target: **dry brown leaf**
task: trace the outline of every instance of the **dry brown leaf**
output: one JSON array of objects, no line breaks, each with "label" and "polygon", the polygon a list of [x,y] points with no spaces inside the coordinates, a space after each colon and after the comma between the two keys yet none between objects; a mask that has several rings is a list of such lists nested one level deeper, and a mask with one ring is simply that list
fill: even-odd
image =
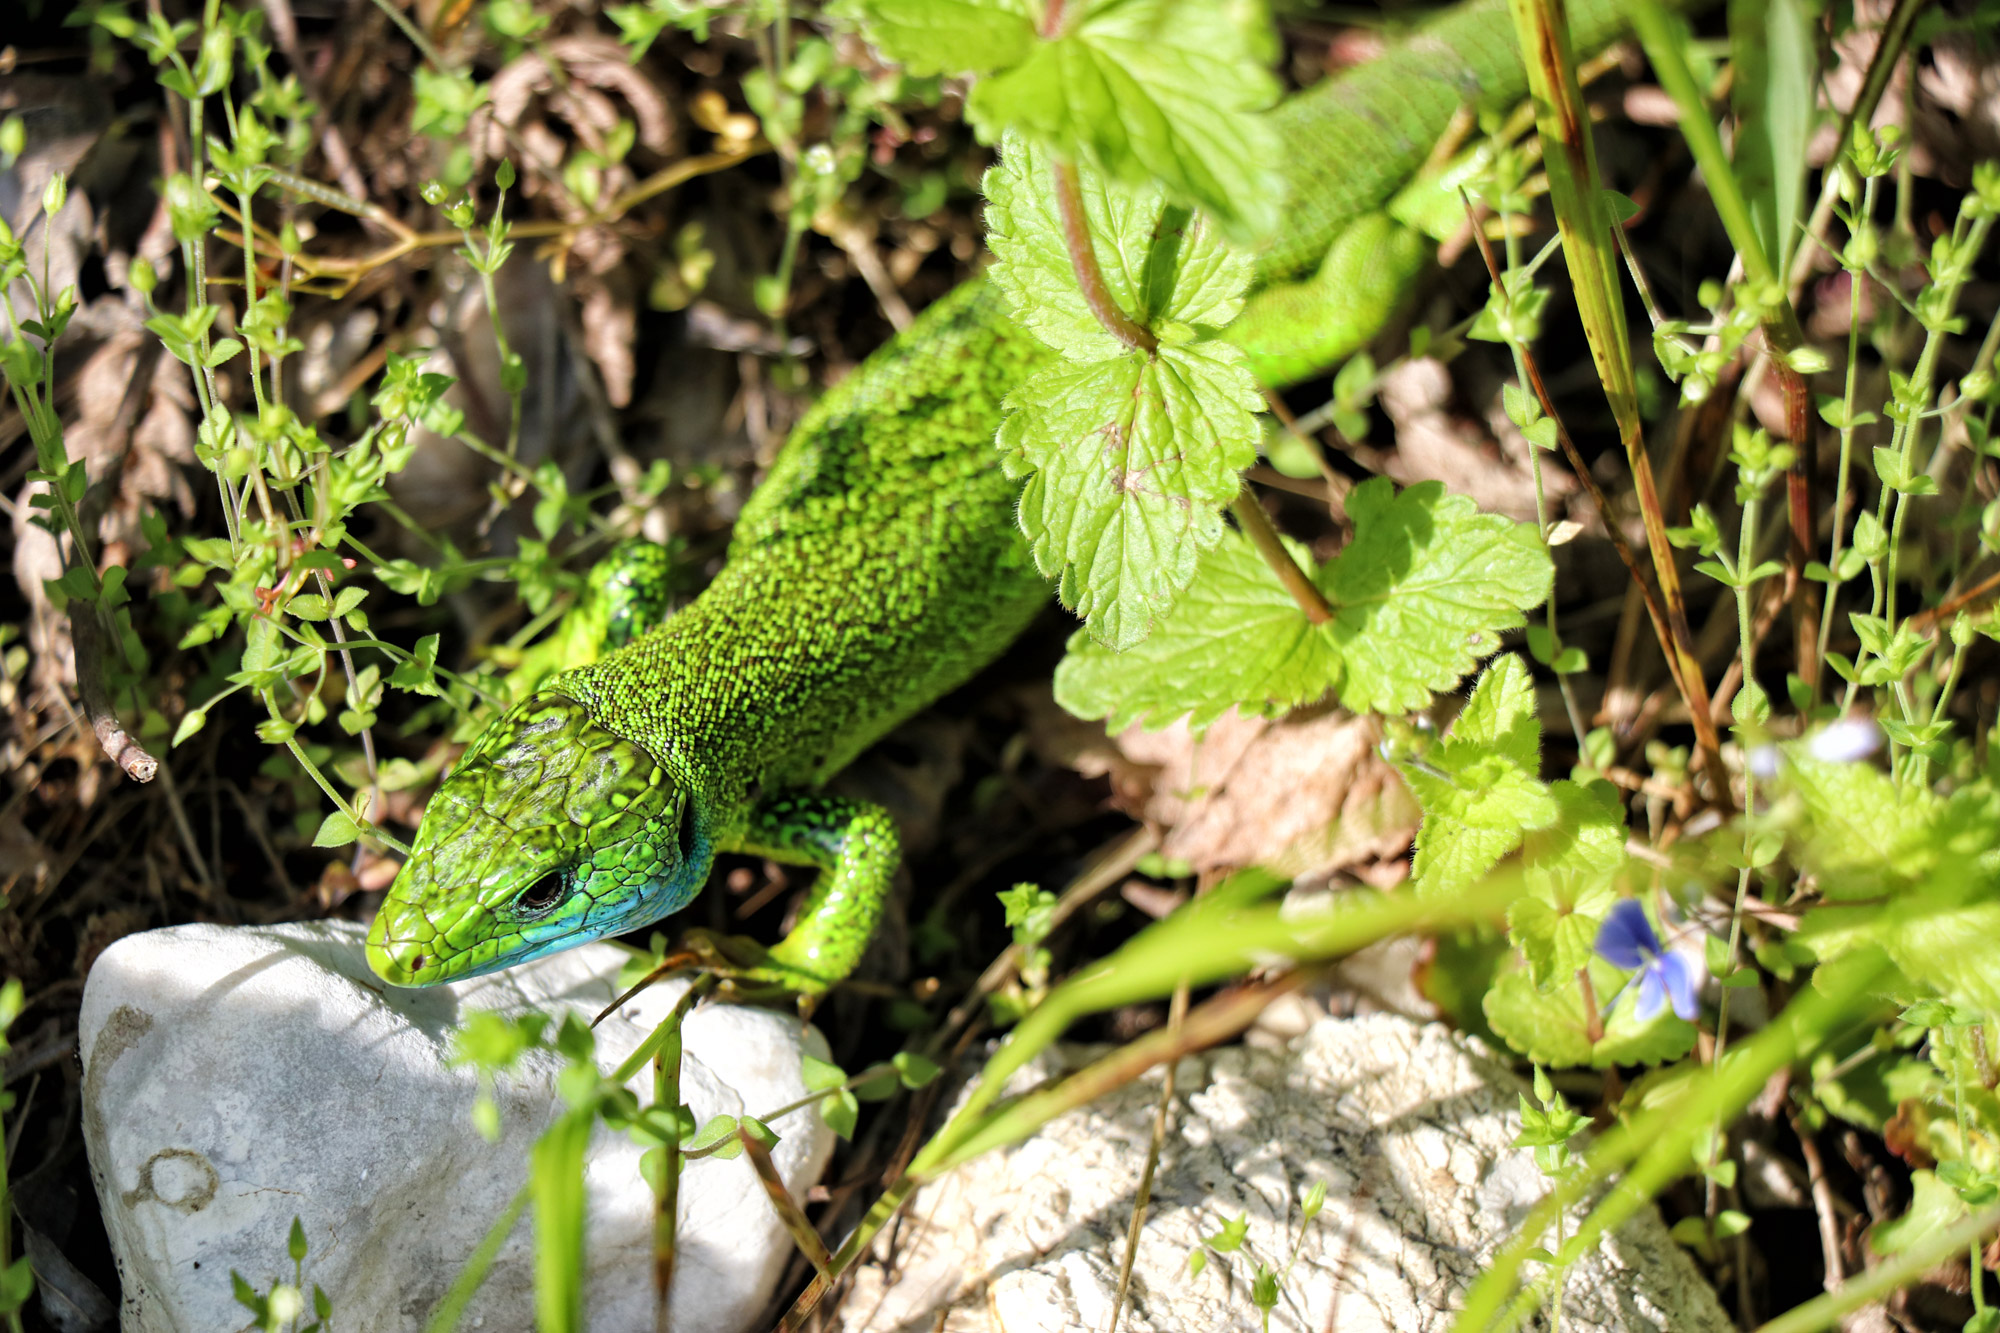
[{"label": "dry brown leaf", "polygon": [[[1445,411],[1452,390],[1448,369],[1433,358],[1406,361],[1384,375],[1378,400],[1395,427],[1396,448],[1385,456],[1385,472],[1402,486],[1429,480],[1441,481],[1452,491],[1470,496],[1483,510],[1522,520],[1536,519],[1535,487],[1527,456],[1531,446],[1516,433],[1517,448],[1501,450],[1474,424]],[[1543,463],[1544,486],[1552,500],[1576,489],[1569,474],[1545,456]]]},{"label": "dry brown leaf", "polygon": [[1372,881],[1397,878],[1419,814],[1413,798],[1378,752],[1380,723],[1335,709],[1304,710],[1276,721],[1226,712],[1198,740],[1184,723],[1152,733],[1136,727],[1107,738],[1100,725],[1071,718],[1045,697],[1041,707],[1027,695],[1029,740],[1045,758],[1112,781],[1114,804],[1164,830],[1161,855],[1187,861],[1196,873],[1260,865],[1303,879],[1348,872]]}]

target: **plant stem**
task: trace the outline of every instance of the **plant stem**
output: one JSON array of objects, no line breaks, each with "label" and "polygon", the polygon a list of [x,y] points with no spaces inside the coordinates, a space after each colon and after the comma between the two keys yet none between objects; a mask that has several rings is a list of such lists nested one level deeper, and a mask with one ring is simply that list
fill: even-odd
[{"label": "plant stem", "polygon": [[[1746,693],[1756,688],[1752,672],[1754,652],[1752,589],[1745,576],[1755,567],[1759,501],[1754,493],[1744,499],[1740,522],[1738,552],[1732,573],[1737,607],[1743,689]],[[1756,772],[1747,762],[1743,770],[1745,819],[1743,839],[1744,855],[1731,916],[1726,966],[1733,972],[1737,965],[1745,903],[1751,879],[1753,825],[1750,818],[1755,812]],[[1719,1113],[1711,1133],[1704,1189],[1704,1214],[1712,1223],[1718,1208],[1718,1192],[1715,1173],[1725,1132]],[[1729,1003],[1731,988],[1725,984],[1720,988],[1713,1063],[1719,1065],[1725,1054],[1729,1032]]]},{"label": "plant stem", "polygon": [[1150,356],[1158,349],[1157,339],[1151,331],[1136,323],[1119,307],[1109,291],[1091,240],[1077,170],[1072,163],[1058,161],[1051,169],[1064,238],[1077,282],[1093,315],[1108,332],[1128,346]]},{"label": "plant stem", "polygon": [[[1841,586],[1838,571],[1845,532],[1845,515],[1854,431],[1853,421],[1858,380],[1858,356],[1860,336],[1863,275],[1859,270],[1850,270],[1850,325],[1847,362],[1843,392],[1843,410],[1832,524],[1831,551],[1827,567],[1830,575],[1816,647],[1815,700],[1831,629],[1835,606]],[[1857,225],[1869,225],[1877,192],[1877,183],[1872,177],[1864,185],[1861,209],[1857,217]]]},{"label": "plant stem", "polygon": [[1334,618],[1334,611],[1317,587],[1286,550],[1278,533],[1254,495],[1246,489],[1232,502],[1231,508],[1245,534],[1311,623],[1316,626],[1328,623]]}]

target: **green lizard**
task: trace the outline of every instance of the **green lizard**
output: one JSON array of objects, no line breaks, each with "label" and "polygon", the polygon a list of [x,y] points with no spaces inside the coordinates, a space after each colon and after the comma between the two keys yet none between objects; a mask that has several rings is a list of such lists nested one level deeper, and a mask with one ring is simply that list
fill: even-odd
[{"label": "green lizard", "polygon": [[[1049,596],[1013,517],[1020,484],[1006,480],[992,446],[1006,393],[1052,354],[1010,322],[1001,297],[976,278],[941,300],[826,395],[800,423],[739,520],[723,573],[686,609],[648,628],[647,574],[600,568],[599,582],[626,594],[570,635],[575,664],[491,724],[466,752],[426,809],[414,845],[369,933],[369,963],[388,982],[419,986],[474,976],[661,920],[699,893],[717,851],[745,851],[821,871],[793,930],[768,951],[740,941],[705,941],[700,955],[744,982],[816,996],[851,972],[868,942],[899,859],[895,828],[882,809],[818,793],[821,783],[882,735],[996,658]],[[1518,102],[1525,88],[1504,0],[1478,0],[1450,12],[1377,60],[1290,99],[1274,112],[1286,143],[1287,226],[1259,259],[1259,290],[1226,335],[1247,350],[1265,382],[1280,386],[1328,365],[1364,343],[1391,314],[1428,254],[1428,241],[1384,205],[1415,177],[1460,107]],[[1569,12],[1578,50],[1603,46],[1619,29],[1618,0],[1581,0]]]}]

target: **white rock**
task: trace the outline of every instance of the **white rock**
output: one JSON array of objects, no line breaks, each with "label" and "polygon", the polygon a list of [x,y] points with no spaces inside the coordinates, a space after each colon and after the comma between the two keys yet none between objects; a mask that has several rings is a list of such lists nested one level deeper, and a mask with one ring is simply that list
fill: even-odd
[{"label": "white rock", "polygon": [[[122,1280],[125,1333],[206,1333],[246,1327],[247,1312],[232,1300],[232,1268],[261,1290],[293,1277],[285,1241],[296,1214],[309,1240],[304,1280],[328,1292],[339,1329],[417,1330],[524,1180],[531,1143],[562,1109],[553,1082],[560,1061],[536,1051],[496,1084],[503,1138],[489,1145],[470,1128],[475,1075],[446,1064],[452,1032],[465,1009],[593,1015],[614,998],[613,978],[626,955],[608,945],[589,945],[490,977],[423,991],[386,988],[365,967],[362,929],[342,922],[247,928],[190,925],[126,937],[104,953],[89,975],[80,1015],[85,1134],[92,1170]],[[706,1158],[688,1164],[681,1182],[673,1327],[691,1333],[744,1330],[768,1299],[792,1248],[747,1161]],[[827,1054],[820,1034],[776,1012],[713,1004],[693,1011],[684,1025],[683,1095],[700,1121],[720,1113],[761,1115],[803,1097],[800,1053]],[[653,1206],[631,1141],[600,1128],[588,1154],[590,1328],[623,1332],[653,1328],[650,1249]],[[460,1327],[508,1330],[532,1327],[532,1212],[516,1228]],[[777,1119],[776,1162],[797,1198],[818,1179],[833,1137],[810,1108]],[[685,982],[654,986],[596,1029],[599,1060],[607,1071],[636,1047],[684,991]],[[633,1086],[650,1102],[650,1069]]]},{"label": "white rock", "polygon": [[[1299,1247],[1268,1327],[1293,1333],[1425,1333],[1446,1328],[1465,1290],[1549,1186],[1526,1149],[1516,1149],[1518,1079],[1470,1040],[1396,1015],[1319,1021],[1282,1051],[1233,1048],[1179,1062],[1173,1112],[1134,1266],[1130,1302],[1119,1328],[1134,1333],[1260,1329],[1249,1286],[1260,1263],[1281,1271]],[[885,1270],[887,1230],[839,1312],[842,1332],[1046,1333],[1106,1327],[1159,1091],[1159,1073],[1051,1123],[1029,1141],[980,1158],[916,1194],[895,1233],[893,1268]],[[1570,1269],[1562,1327],[1582,1333],[1725,1333],[1733,1327],[1700,1275],[1650,1207],[1608,1243]],[[1248,1214],[1247,1245],[1235,1254],[1210,1255],[1201,1274],[1189,1277],[1189,1256],[1228,1222]],[[1066,1048],[1023,1073],[1044,1079],[1081,1065],[1102,1050]],[[1299,1203],[1315,1181],[1327,1186],[1323,1212],[1302,1229]]]}]

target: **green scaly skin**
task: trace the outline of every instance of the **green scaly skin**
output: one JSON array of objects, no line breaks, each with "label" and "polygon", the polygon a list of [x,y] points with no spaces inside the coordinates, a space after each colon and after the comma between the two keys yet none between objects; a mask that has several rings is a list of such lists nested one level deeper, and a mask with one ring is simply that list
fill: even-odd
[{"label": "green scaly skin", "polygon": [[[865,949],[899,859],[893,822],[879,807],[821,796],[816,788],[875,740],[992,661],[1048,600],[1015,518],[1020,483],[1007,481],[992,444],[1006,394],[1052,355],[1012,323],[999,296],[975,279],[941,300],[828,394],[800,424],[740,518],[724,571],[692,605],[641,635],[662,570],[656,554],[632,553],[593,575],[605,594],[563,631],[561,656],[585,664],[557,674],[478,737],[426,809],[412,852],[369,932],[369,963],[389,983],[420,986],[470,977],[657,922],[699,893],[717,851],[749,851],[822,871],[793,931],[767,951],[735,941],[709,949],[739,982],[817,995],[849,974]],[[1381,59],[1293,98],[1276,112],[1287,157],[1287,229],[1259,259],[1261,289],[1229,332],[1273,385],[1300,378],[1363,344],[1393,311],[1428,244],[1381,209],[1416,174],[1460,106],[1515,103],[1524,85],[1503,0],[1457,8]],[[1616,0],[1587,0],[1569,9],[1579,51],[1605,44],[1619,29]]]}]

